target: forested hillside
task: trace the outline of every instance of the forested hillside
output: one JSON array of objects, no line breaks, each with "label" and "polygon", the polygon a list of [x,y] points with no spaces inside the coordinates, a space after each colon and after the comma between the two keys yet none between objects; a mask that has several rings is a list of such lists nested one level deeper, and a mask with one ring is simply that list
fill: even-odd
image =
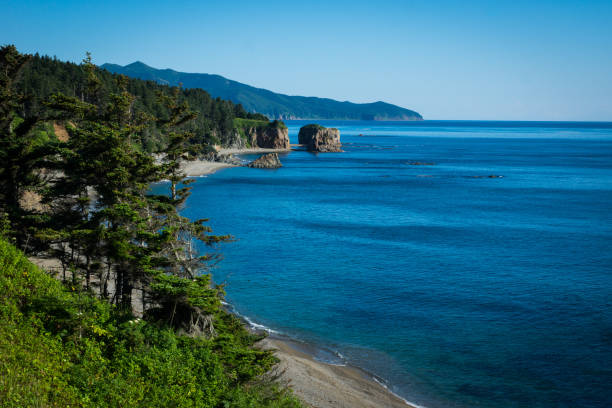
[{"label": "forested hillside", "polygon": [[[45,111],[44,102],[51,95],[59,92],[65,95],[82,99],[87,92],[87,73],[79,65],[35,54],[23,68],[14,85],[16,90],[28,96],[23,105],[22,115],[37,115]],[[197,117],[182,127],[194,134],[190,141],[193,145],[206,146],[214,144],[228,145],[235,141],[234,118],[268,120],[264,115],[248,112],[239,104],[235,104],[230,101],[211,97],[209,93],[200,89],[180,89],[179,94],[180,102],[187,102],[192,110],[197,113]],[[135,97],[133,108],[135,112],[149,115],[163,120],[169,116],[168,108],[159,103],[158,93],[169,93],[171,88],[154,81],[146,81],[134,78],[127,78],[126,90]],[[136,141],[147,151],[152,152],[162,146],[165,142],[162,132],[156,122],[152,122],[138,133]],[[119,90],[116,80],[117,75],[101,69],[96,69],[96,75],[99,86],[97,93],[97,103],[102,104],[108,103],[110,94]]]},{"label": "forested hillside", "polygon": [[379,101],[372,103],[352,103],[347,101],[343,102],[325,98],[286,95],[251,86],[216,75],[200,73],[188,73],[175,71],[171,69],[155,69],[141,62],[137,62],[124,66],[113,64],[105,64],[100,67],[115,73],[119,73],[135,78],[150,80],[169,85],[177,85],[181,82],[185,88],[203,89],[216,97],[220,97],[241,104],[250,112],[259,112],[276,119],[324,119],[347,120],[422,120],[421,115],[414,111],[395,105]]}]

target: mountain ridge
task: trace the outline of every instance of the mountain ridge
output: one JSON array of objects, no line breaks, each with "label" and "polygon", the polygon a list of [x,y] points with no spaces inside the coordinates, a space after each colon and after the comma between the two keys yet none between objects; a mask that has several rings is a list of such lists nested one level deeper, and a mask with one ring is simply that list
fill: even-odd
[{"label": "mountain ridge", "polygon": [[381,101],[369,103],[355,103],[347,101],[339,101],[327,98],[287,95],[241,83],[216,74],[200,73],[186,73],[167,68],[163,69],[157,69],[139,61],[123,66],[116,64],[105,63],[99,67],[111,72],[145,80],[151,80],[165,85],[176,86],[180,84],[186,88],[199,88],[208,92],[214,97],[218,97],[242,104],[247,111],[262,113],[273,119],[314,119],[357,120],[423,120],[422,116],[414,111]]}]

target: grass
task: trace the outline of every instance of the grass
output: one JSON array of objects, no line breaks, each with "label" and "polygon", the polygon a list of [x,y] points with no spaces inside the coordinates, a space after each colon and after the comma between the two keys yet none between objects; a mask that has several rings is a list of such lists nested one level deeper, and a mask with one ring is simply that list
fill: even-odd
[{"label": "grass", "polygon": [[270,122],[266,121],[250,119],[236,118],[234,118],[234,127],[238,129],[244,129],[252,127],[257,128],[262,127],[266,127],[268,126]]}]

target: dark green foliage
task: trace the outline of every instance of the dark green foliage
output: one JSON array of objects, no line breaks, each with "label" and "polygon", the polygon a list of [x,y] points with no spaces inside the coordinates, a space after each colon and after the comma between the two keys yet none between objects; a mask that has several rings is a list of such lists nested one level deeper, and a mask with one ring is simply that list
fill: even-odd
[{"label": "dark green foliage", "polygon": [[264,378],[264,374],[276,362],[270,353],[250,348],[256,338],[248,333],[236,318],[215,307],[217,338],[178,336],[172,329],[133,318],[107,303],[75,290],[65,288],[57,281],[36,268],[17,250],[0,238],[0,359],[0,407],[77,407],[298,407],[296,400]]},{"label": "dark green foliage", "polygon": [[[159,119],[162,123],[170,117],[171,109],[159,101],[160,93],[170,95],[176,94],[180,103],[187,103],[197,115],[189,121],[181,124],[181,129],[190,133],[189,143],[201,150],[197,152],[205,152],[207,147],[216,144],[223,144],[231,142],[234,117],[269,121],[266,117],[260,114],[247,112],[240,104],[235,104],[229,101],[211,97],[208,93],[200,89],[174,89],[156,82],[129,78],[124,83],[125,91],[134,96],[133,107],[135,112]],[[116,76],[105,70],[97,69],[83,70],[81,65],[60,61],[54,58],[37,54],[29,59],[15,85],[17,90],[28,97],[20,106],[21,117],[40,115],[46,111],[45,102],[51,95],[59,93],[101,106],[108,104],[112,99],[110,95],[119,93],[121,89],[116,80]],[[163,148],[168,141],[160,123],[152,121],[134,135],[134,141],[143,151],[154,152]],[[92,89],[92,80],[96,83],[95,93]]]},{"label": "dark green foliage", "polygon": [[300,129],[313,130],[317,130],[324,129],[324,127],[318,124],[309,124],[304,126]]},{"label": "dark green foliage", "polygon": [[347,120],[422,120],[421,115],[414,111],[384,102],[360,103],[342,102],[325,98],[283,95],[230,80],[218,75],[179,72],[169,69],[159,70],[148,66],[140,62],[122,66],[114,64],[105,64],[101,66],[111,72],[120,73],[134,78],[138,78],[176,86],[180,84],[187,88],[197,88],[205,90],[215,97],[226,99],[241,104],[248,112],[260,112],[272,118],[283,119],[324,119]]},{"label": "dark green foliage", "polygon": [[17,238],[23,245],[27,240],[32,213],[20,205],[20,200],[26,192],[39,186],[41,181],[40,175],[37,171],[46,148],[47,137],[44,133],[34,131],[39,130],[40,120],[38,116],[31,114],[19,115],[18,112],[27,98],[15,88],[15,83],[23,69],[27,64],[30,58],[19,53],[14,46],[0,47],[0,212],[7,214],[15,229],[23,233]]}]

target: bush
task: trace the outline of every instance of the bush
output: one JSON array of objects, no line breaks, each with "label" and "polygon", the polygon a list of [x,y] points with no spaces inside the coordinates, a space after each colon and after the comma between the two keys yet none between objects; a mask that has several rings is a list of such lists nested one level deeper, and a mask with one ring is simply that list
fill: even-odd
[{"label": "bush", "polygon": [[31,264],[24,255],[4,239],[0,237],[0,407],[137,407],[300,407],[298,401],[285,390],[266,380],[264,374],[276,363],[272,354],[250,347],[258,338],[247,332],[236,317],[218,308],[214,316],[216,337],[208,338],[177,335],[173,329],[153,321],[140,320],[76,288],[67,288]]}]

